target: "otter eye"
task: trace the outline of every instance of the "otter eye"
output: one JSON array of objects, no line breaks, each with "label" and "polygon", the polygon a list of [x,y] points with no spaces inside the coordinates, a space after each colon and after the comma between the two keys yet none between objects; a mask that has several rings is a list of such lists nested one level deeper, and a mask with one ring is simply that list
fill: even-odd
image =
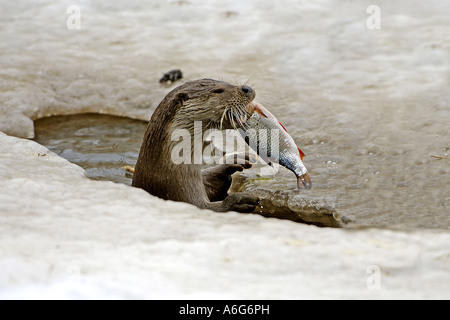
[{"label": "otter eye", "polygon": [[213,91],[213,93],[220,94],[224,93],[224,90],[222,89],[217,89]]}]

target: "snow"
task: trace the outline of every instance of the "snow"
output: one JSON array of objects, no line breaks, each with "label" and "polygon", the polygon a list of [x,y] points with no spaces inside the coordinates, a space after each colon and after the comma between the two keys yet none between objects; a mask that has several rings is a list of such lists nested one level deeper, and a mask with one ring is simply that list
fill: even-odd
[{"label": "snow", "polygon": [[[346,230],[340,229],[325,229],[252,215],[232,213],[220,214],[196,208],[190,205],[160,200],[138,189],[112,183],[89,180],[82,169],[66,161],[34,142],[0,134],[0,298],[55,299],[101,298],[108,299],[292,299],[315,298],[414,298],[450,298],[448,287],[450,279],[449,267],[450,253],[448,246],[450,237],[447,231],[425,230],[398,231],[383,229]],[[380,269],[379,288],[371,288],[372,265]]]},{"label": "snow", "polygon": [[[80,1],[82,30],[68,30],[66,9],[73,1],[18,0],[3,3],[0,22],[0,253],[0,299],[146,299],[304,299],[308,298],[393,299],[450,299],[450,231],[434,229],[324,229],[292,222],[234,213],[220,214],[156,198],[141,190],[113,183],[88,180],[83,169],[59,157],[33,141],[21,139],[34,137],[33,120],[49,115],[93,112],[120,115],[147,120],[156,105],[170,89],[159,85],[158,80],[165,71],[182,66],[188,79],[211,77],[238,82],[255,81],[261,103],[280,104],[278,113],[295,134],[307,129],[311,140],[331,137],[344,147],[355,137],[363,136],[365,140],[354,139],[355,144],[379,139],[380,135],[366,133],[393,132],[385,140],[405,139],[420,144],[409,149],[427,154],[448,147],[448,87],[449,56],[448,1],[398,1],[394,4],[382,3],[382,30],[365,30],[367,4],[328,0],[323,3],[312,1],[297,2],[285,0],[275,3],[220,1],[154,1],[145,4],[141,1]],[[443,181],[449,170],[443,167],[440,176]],[[447,197],[440,202],[444,211]],[[285,88],[295,89],[289,96]]]}]

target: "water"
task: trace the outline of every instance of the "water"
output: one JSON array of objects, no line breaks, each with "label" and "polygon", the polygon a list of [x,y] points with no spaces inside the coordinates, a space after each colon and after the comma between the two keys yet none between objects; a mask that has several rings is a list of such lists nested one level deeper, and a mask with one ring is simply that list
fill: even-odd
[{"label": "water", "polygon": [[[393,166],[393,163],[409,164],[404,155],[395,152],[386,154],[376,149],[360,150],[354,156],[356,160],[355,166],[349,150],[335,146],[331,147],[336,155],[330,158],[328,156],[330,142],[312,141],[308,145],[318,150],[311,158],[311,174],[314,178],[314,190],[296,190],[296,180],[291,172],[282,168],[274,175],[265,172],[264,167],[258,166],[235,177],[234,191],[245,191],[259,195],[264,200],[257,212],[267,216],[274,216],[295,220],[297,215],[293,213],[297,210],[325,216],[330,213],[329,207],[336,209],[338,215],[353,220],[353,224],[358,226],[448,228],[448,220],[445,187],[442,191],[432,185],[419,188],[413,168],[429,166],[428,174],[436,176],[445,175],[446,171],[438,168],[448,160],[431,158],[426,162],[414,163],[412,168]],[[109,181],[131,185],[132,175],[125,167],[135,165],[146,126],[145,122],[126,118],[91,114],[60,116],[41,119],[35,122],[36,141],[59,155],[84,168],[91,179]],[[321,219],[316,218],[311,219],[321,225],[336,225],[327,218]],[[405,171],[412,176],[404,176]],[[436,199],[428,198],[434,194]],[[425,173],[419,170],[418,175]],[[354,171],[349,175],[349,169]],[[319,159],[333,159],[324,161]],[[363,162],[356,166],[358,161]]]},{"label": "water", "polygon": [[[0,130],[16,136],[32,138],[34,134],[33,120],[48,116],[91,112],[125,116],[147,121],[160,100],[171,88],[158,83],[163,73],[179,67],[188,79],[211,77],[237,83],[247,82],[256,89],[258,100],[273,112],[287,128],[306,155],[304,161],[311,174],[314,189],[307,195],[332,202],[339,212],[363,225],[380,226],[439,228],[448,229],[450,225],[450,160],[433,156],[449,157],[450,87],[450,4],[446,1],[375,1],[381,9],[381,30],[371,30],[366,27],[367,9],[374,1],[279,1],[275,3],[251,1],[153,1],[149,4],[138,1],[80,1],[81,30],[69,30],[66,25],[70,1],[26,1],[2,2],[0,29]],[[260,188],[293,192],[295,181],[289,172],[281,171],[273,180],[255,180],[250,171],[247,178],[252,182],[244,186],[250,191]],[[121,165],[120,157],[114,161]]]},{"label": "water", "polygon": [[[93,114],[79,114],[79,115],[47,117],[35,121],[35,141],[45,146],[58,155],[84,168],[88,177],[93,180],[110,181],[131,186],[133,176],[132,172],[137,160],[146,126],[146,122],[121,117]],[[268,217],[273,217],[322,226],[333,227],[341,227],[340,223],[336,221],[333,210],[328,207],[320,200],[309,198],[300,200],[305,201],[299,209],[294,206],[287,206],[279,200],[283,197],[279,192],[274,194],[274,190],[269,187],[264,190],[253,191],[262,199],[260,206],[256,208],[255,213]],[[250,174],[235,175],[232,190],[235,192],[247,185],[252,185],[250,176],[263,172],[264,167],[255,167]],[[289,195],[290,199],[298,199],[293,195]]]},{"label": "water", "polygon": [[40,119],[35,122],[35,140],[60,156],[84,168],[89,178],[102,181],[111,181],[131,186],[132,176],[127,167],[135,167],[146,126],[146,122],[124,118],[104,115],[86,114],[68,116],[58,116]]}]

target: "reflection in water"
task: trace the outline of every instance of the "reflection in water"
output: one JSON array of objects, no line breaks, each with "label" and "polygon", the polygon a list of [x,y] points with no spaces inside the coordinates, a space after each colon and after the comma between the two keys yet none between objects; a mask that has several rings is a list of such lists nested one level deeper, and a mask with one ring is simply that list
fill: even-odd
[{"label": "reflection in water", "polygon": [[132,175],[123,168],[128,165],[133,167],[136,163],[146,126],[145,122],[131,119],[111,116],[91,114],[83,114],[68,116],[58,116],[40,119],[35,122],[36,141],[62,157],[84,168],[91,179],[110,181],[131,185]]}]

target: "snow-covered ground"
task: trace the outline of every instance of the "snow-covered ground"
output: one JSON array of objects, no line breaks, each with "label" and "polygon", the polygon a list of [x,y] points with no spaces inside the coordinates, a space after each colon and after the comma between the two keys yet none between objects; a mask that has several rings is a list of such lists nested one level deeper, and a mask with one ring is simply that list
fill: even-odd
[{"label": "snow-covered ground", "polygon": [[401,231],[374,229],[353,230],[325,229],[284,221],[234,213],[221,214],[199,210],[187,204],[167,202],[153,197],[140,190],[117,184],[89,180],[82,169],[58,157],[36,143],[0,134],[0,271],[0,298],[209,298],[240,299],[364,298],[449,298],[450,267],[449,233],[431,230]]},{"label": "snow-covered ground", "polygon": [[[325,229],[284,221],[234,213],[220,214],[202,210],[186,204],[162,201],[140,190],[117,184],[89,180],[82,169],[57,156],[33,141],[20,139],[34,137],[33,120],[48,115],[87,112],[98,112],[148,119],[155,106],[169,89],[158,84],[159,76],[174,67],[187,67],[187,78],[209,77],[253,81],[262,101],[280,102],[278,113],[296,136],[304,133],[313,150],[321,147],[315,140],[345,148],[347,144],[361,155],[374,154],[403,157],[405,162],[386,165],[414,172],[398,184],[429,188],[429,181],[444,181],[450,171],[443,161],[427,171],[417,155],[421,151],[427,157],[448,147],[450,40],[448,1],[374,1],[382,8],[381,30],[368,30],[366,9],[373,1],[287,1],[272,2],[246,1],[155,1],[145,4],[140,1],[77,1],[81,14],[81,30],[67,29],[68,8],[74,1],[19,0],[2,3],[0,15],[0,249],[0,298],[222,298],[281,299],[319,298],[450,298],[450,233],[447,225],[441,229]],[[448,210],[448,185],[437,185],[432,190],[437,211]],[[336,158],[337,168],[353,172],[352,164]],[[350,175],[351,185],[359,186],[361,177]],[[432,174],[431,180],[416,179],[426,173]],[[316,169],[318,179],[330,172]],[[282,105],[304,108],[295,112]],[[425,193],[420,195],[427,202],[431,196]]]}]

